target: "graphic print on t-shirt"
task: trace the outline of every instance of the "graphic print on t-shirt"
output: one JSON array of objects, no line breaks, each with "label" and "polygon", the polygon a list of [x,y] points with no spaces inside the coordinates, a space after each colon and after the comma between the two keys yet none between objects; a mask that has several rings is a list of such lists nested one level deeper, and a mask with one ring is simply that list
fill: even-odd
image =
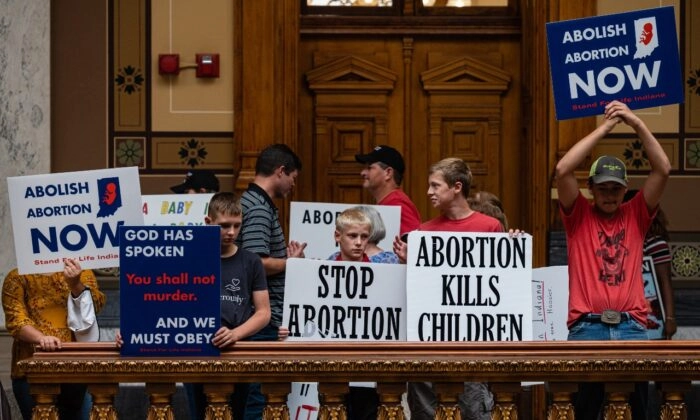
[{"label": "graphic print on t-shirt", "polygon": [[623,269],[624,261],[629,252],[627,248],[623,244],[625,236],[625,228],[609,236],[603,231],[598,231],[598,236],[600,247],[596,252],[596,256],[602,260],[601,269],[599,275],[599,281],[606,283],[609,286],[618,286],[625,281]]},{"label": "graphic print on t-shirt", "polygon": [[244,300],[238,293],[241,289],[240,284],[240,279],[236,278],[230,279],[228,284],[225,285],[225,289],[232,294],[230,295],[222,295],[222,300],[234,302],[241,306]]}]

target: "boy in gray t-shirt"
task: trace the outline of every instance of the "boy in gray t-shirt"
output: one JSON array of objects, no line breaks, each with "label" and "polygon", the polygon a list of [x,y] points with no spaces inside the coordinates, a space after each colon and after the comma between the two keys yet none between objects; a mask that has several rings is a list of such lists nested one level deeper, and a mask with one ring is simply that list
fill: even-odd
[{"label": "boy in gray t-shirt", "polygon": [[[242,209],[236,194],[228,192],[215,193],[210,201],[205,221],[207,225],[216,225],[220,226],[221,255],[221,326],[212,339],[212,344],[222,350],[241,340],[245,340],[269,324],[271,314],[269,294],[264,269],[259,256],[236,245],[236,240],[242,225]],[[191,419],[203,419],[205,414],[206,400],[201,384],[186,384],[190,407]],[[229,402],[235,419],[244,419],[249,384],[245,384],[236,384],[235,391],[231,396]]]}]

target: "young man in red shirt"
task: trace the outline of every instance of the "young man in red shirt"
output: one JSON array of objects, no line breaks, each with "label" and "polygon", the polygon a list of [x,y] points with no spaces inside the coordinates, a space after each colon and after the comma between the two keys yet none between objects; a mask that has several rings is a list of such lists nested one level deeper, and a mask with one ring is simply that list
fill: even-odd
[{"label": "young man in red shirt", "polygon": [[[426,231],[475,232],[504,232],[501,223],[496,219],[474,210],[470,207],[468,199],[472,181],[472,174],[468,165],[463,159],[452,157],[441,160],[430,167],[428,195],[433,206],[441,211],[439,216],[419,226],[419,230]],[[463,420],[490,420],[493,406],[493,397],[485,383],[465,382],[464,391],[459,397],[459,403]],[[407,388],[407,398],[412,420],[428,420],[434,418],[437,406],[437,397],[431,382],[410,382]],[[394,242],[394,251],[401,261],[406,261],[407,251],[407,242],[397,238]]]},{"label": "young man in red shirt", "polygon": [[[671,169],[671,165],[660,144],[643,122],[623,103],[614,100],[606,106],[602,124],[572,147],[556,165],[556,180],[560,210],[567,238],[569,277],[569,310],[567,324],[569,328],[568,340],[648,340],[646,328],[647,307],[644,294],[641,270],[645,235],[655,215]],[[574,172],[602,139],[621,121],[633,128],[643,145],[651,170],[641,191],[628,202],[622,203],[627,187],[626,169],[623,162],[613,156],[602,156],[595,161],[590,169],[588,186],[593,198],[592,204],[581,194]],[[603,391],[600,386],[590,389],[591,383],[581,387],[575,406],[577,418],[595,418],[602,405]]]}]

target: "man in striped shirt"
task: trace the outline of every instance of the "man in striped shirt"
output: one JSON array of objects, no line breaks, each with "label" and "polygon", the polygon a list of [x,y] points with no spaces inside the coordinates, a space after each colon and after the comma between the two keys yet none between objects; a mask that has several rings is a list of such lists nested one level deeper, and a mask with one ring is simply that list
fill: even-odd
[{"label": "man in striped shirt", "polygon": [[[285,281],[286,262],[288,257],[303,258],[306,244],[292,241],[287,244],[276,207],[273,200],[286,197],[292,190],[302,165],[300,159],[287,145],[275,144],[263,149],[256,162],[255,176],[253,181],[242,195],[240,200],[243,210],[243,223],[237,240],[239,246],[260,256],[266,274],[270,300],[271,314],[270,324],[250,338],[259,341],[274,341],[278,339],[278,330],[282,321]],[[246,419],[260,419],[265,402],[258,384],[251,384],[246,413]]]}]

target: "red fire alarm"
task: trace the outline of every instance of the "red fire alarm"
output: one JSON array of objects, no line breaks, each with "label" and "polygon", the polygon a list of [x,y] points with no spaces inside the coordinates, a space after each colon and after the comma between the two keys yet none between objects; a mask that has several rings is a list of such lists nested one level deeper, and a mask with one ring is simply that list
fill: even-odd
[{"label": "red fire alarm", "polygon": [[175,75],[179,74],[179,54],[159,54],[158,58],[159,70],[159,74],[164,75]]},{"label": "red fire alarm", "polygon": [[196,70],[196,77],[201,78],[219,78],[219,54],[215,54],[197,53],[196,56],[197,69]]}]

